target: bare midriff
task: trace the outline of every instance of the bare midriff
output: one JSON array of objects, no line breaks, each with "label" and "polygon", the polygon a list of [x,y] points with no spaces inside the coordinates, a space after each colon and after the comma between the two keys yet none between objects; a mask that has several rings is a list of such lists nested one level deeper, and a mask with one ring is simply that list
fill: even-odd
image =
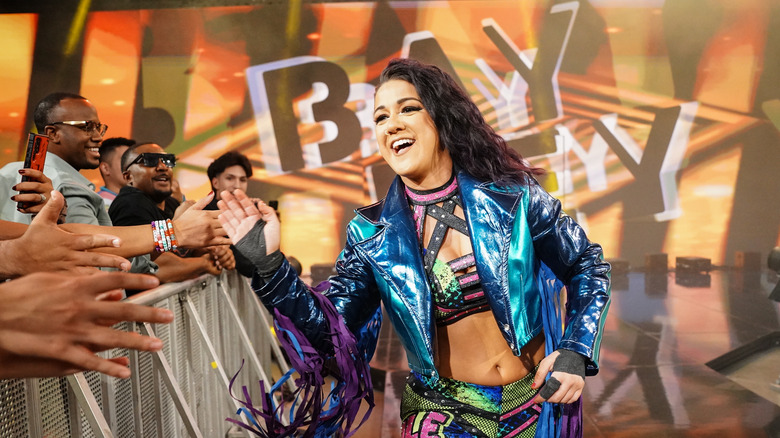
[{"label": "bare midriff", "polygon": [[521,348],[519,356],[515,356],[500,331],[492,312],[484,312],[469,316],[453,324],[437,328],[437,367],[441,376],[476,384],[493,386],[504,385],[517,381],[533,371],[535,367],[544,357],[544,337],[541,333],[527,343]]},{"label": "bare midriff", "polygon": [[[502,334],[492,312],[487,311],[473,314],[451,324],[437,327],[436,366],[441,376],[476,384],[493,386],[504,385],[514,382],[529,374],[544,357],[544,337],[542,332],[522,346],[519,356],[515,356]],[[447,233],[438,255],[439,259],[446,261],[473,252],[469,237],[450,229]],[[424,228],[424,242],[429,242],[434,225],[433,221],[426,221]],[[463,212],[458,206],[453,213],[457,216],[463,218]]]}]

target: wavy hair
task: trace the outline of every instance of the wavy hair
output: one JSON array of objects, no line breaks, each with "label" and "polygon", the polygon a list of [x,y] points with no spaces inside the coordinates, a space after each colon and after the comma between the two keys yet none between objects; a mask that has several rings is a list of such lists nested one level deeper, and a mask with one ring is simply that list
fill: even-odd
[{"label": "wavy hair", "polygon": [[237,165],[243,168],[248,178],[253,175],[252,165],[247,157],[239,152],[235,151],[229,151],[214,160],[207,168],[207,175],[210,181],[223,173],[228,168]]},{"label": "wavy hair", "polygon": [[476,105],[451,76],[434,65],[425,64],[413,59],[393,59],[381,73],[377,90],[386,82],[392,80],[403,80],[413,85],[426,109],[430,114],[438,132],[440,144],[449,152],[456,167],[484,182],[495,182],[503,185],[525,181],[528,175],[541,175],[544,169],[532,167],[496,133],[486,121]]}]

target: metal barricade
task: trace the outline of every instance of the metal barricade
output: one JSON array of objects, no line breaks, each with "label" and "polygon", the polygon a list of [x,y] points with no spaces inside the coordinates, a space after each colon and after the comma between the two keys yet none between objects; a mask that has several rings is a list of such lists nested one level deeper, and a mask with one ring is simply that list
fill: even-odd
[{"label": "metal barricade", "polygon": [[106,357],[129,356],[132,375],[130,379],[117,379],[94,372],[81,373],[63,378],[0,380],[0,438],[37,437],[137,437],[151,438],[206,437],[246,436],[225,421],[226,416],[236,418],[238,403],[229,396],[228,381],[245,363],[235,383],[236,395],[240,395],[241,385],[247,385],[253,400],[260,401],[259,380],[270,382],[272,352],[281,374],[289,369],[271,332],[269,316],[249,287],[245,279],[232,270],[217,277],[207,276],[185,282],[165,285],[130,298],[130,302],[170,309],[175,315],[173,323],[160,325],[120,323],[117,327],[159,337],[165,346],[157,354],[119,349],[107,352]]}]

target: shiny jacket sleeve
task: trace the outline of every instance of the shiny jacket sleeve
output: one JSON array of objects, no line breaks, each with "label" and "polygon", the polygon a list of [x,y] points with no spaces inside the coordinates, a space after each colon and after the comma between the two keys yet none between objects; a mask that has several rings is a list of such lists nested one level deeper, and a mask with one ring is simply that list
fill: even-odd
[{"label": "shiny jacket sleeve", "polygon": [[603,260],[602,246],[589,241],[583,229],[570,217],[562,211],[560,202],[547,193],[535,180],[530,180],[528,188],[529,198],[527,216],[536,254],[567,287],[566,324],[563,338],[558,347],[577,352],[591,360],[587,365],[587,375],[594,375],[598,369],[598,357],[602,333],[610,298],[610,265]]},{"label": "shiny jacket sleeve", "polygon": [[[285,259],[278,271],[269,279],[261,279],[255,274],[251,284],[260,299],[270,309],[275,309],[292,320],[318,350],[327,352],[328,346],[324,344],[325,334],[330,331],[325,317],[311,294],[318,293],[310,288],[302,281],[289,263]],[[337,274],[327,280],[327,289],[322,292],[335,307],[352,333],[356,335],[360,329],[376,313],[380,303],[380,298],[371,269],[360,257],[353,247],[354,237],[348,234],[347,243],[335,265]]]}]

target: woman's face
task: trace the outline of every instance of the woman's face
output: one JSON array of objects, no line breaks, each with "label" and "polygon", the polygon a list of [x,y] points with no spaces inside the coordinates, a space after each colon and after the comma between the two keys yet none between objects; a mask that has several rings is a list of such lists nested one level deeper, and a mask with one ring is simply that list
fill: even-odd
[{"label": "woman's face", "polygon": [[430,115],[424,107],[416,90],[411,83],[401,80],[389,80],[376,91],[374,116],[376,136],[380,153],[391,168],[400,176],[406,185],[412,188],[425,190],[439,187],[449,180],[452,170],[452,161],[448,151],[440,147],[438,132]]}]

